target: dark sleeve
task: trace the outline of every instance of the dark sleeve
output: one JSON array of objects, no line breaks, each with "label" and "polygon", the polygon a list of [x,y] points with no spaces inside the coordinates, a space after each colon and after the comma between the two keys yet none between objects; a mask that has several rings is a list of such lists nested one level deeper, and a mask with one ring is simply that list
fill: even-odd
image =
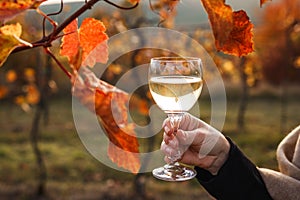
[{"label": "dark sleeve", "polygon": [[261,176],[255,165],[249,160],[229,138],[227,138],[231,146],[228,159],[227,160],[219,171],[217,175],[213,175],[209,172],[201,168],[197,167],[195,168],[197,172],[197,179],[202,186],[214,197],[219,200],[272,200],[268,192]]}]

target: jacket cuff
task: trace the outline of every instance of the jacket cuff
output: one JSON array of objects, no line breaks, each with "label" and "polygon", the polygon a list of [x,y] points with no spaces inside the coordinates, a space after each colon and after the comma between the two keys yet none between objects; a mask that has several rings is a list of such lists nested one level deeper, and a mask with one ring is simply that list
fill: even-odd
[{"label": "jacket cuff", "polygon": [[208,171],[199,167],[195,167],[197,174],[196,178],[199,182],[210,194],[218,199],[271,199],[261,176],[256,167],[240,150],[232,141],[230,138],[226,137],[230,144],[230,149],[227,161],[223,165],[219,170],[217,175],[213,175]]}]

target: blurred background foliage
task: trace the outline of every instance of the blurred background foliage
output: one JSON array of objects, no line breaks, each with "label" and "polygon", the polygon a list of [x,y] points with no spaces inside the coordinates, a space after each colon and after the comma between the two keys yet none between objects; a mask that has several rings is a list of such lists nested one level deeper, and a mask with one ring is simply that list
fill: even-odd
[{"label": "blurred background foliage", "polygon": [[[71,104],[72,102],[70,81],[40,49],[34,49],[11,55],[0,71],[0,190],[0,199],[32,199],[38,173],[29,139],[34,114],[33,109],[39,102],[46,87],[49,104],[39,138],[39,144],[47,169],[47,198],[52,199],[130,199],[134,198],[159,199],[171,198],[178,199],[184,197],[191,199],[211,199],[195,180],[182,183],[164,183],[156,180],[149,174],[139,175],[138,180],[134,175],[111,169],[97,161],[87,152],[77,136],[73,121]],[[239,58],[226,55],[216,51],[213,37],[207,18],[198,24],[182,18],[178,19],[181,15],[173,15],[161,25],[186,34],[200,43],[213,59],[221,74],[226,88],[227,100],[227,109],[225,125],[222,131],[236,142],[250,159],[260,167],[277,168],[275,153],[277,145],[287,132],[299,124],[300,114],[300,14],[297,10],[300,0],[277,0],[254,12],[255,26],[254,34],[255,52],[245,57]],[[130,11],[118,10],[105,5],[101,3],[79,19],[89,16],[102,20],[107,28],[107,33],[110,37],[124,31],[140,27],[156,26],[160,20],[156,14],[150,11],[147,4]],[[144,49],[125,54],[110,65],[101,78],[112,84],[116,83],[120,77],[134,66],[148,63],[150,58],[165,53],[151,49]],[[133,119],[140,124],[147,124],[149,120],[147,109],[153,104],[146,86],[136,91],[137,99],[131,99],[131,104]],[[25,31],[22,37],[30,42],[36,40],[42,36],[41,26],[42,18],[34,12],[29,11],[19,16],[15,21],[21,22]],[[204,120],[210,119],[210,98],[208,92],[204,91],[199,100],[202,115]],[[65,4],[63,13],[54,17],[57,22],[67,17],[81,3]],[[142,143],[157,149],[162,139],[158,136],[150,143]],[[48,5],[41,9],[48,12],[58,9],[58,5]],[[57,56],[59,52],[59,41],[52,47]],[[113,48],[121,48],[125,43],[121,41]],[[143,188],[137,193],[137,184]],[[153,38],[153,41],[162,42],[159,38]],[[65,58],[60,58],[62,63],[67,63]],[[185,13],[190,8],[188,3]]]}]

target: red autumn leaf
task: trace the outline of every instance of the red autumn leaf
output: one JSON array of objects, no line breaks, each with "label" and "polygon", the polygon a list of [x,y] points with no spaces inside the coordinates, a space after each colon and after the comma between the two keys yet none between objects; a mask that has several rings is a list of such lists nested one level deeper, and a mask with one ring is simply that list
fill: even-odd
[{"label": "red autumn leaf", "polygon": [[[90,71],[84,67],[81,70],[84,80],[78,75],[76,75],[77,79],[76,83],[73,87],[73,95],[79,99],[82,104],[97,114],[99,121],[104,129],[110,141],[108,149],[108,157],[119,166],[124,168],[134,173],[138,172],[140,167],[139,152],[139,146],[134,129],[134,125],[127,122],[127,110],[126,103],[128,96],[126,93],[107,83],[99,79]],[[83,21],[79,30],[77,30],[77,21],[72,22],[71,24],[64,29],[64,34],[61,47],[61,55],[67,56],[70,63],[75,71],[79,69],[80,66],[88,66],[93,67],[96,61],[97,62],[107,63],[108,53],[107,41],[108,37],[105,33],[106,29],[102,22],[92,18],[87,18]]]},{"label": "red autumn leaf", "polygon": [[78,32],[77,33],[78,25],[78,19],[74,20],[63,30],[64,35],[65,34],[62,39],[62,44],[60,52],[61,55],[67,57],[71,65],[76,66],[76,63],[78,59],[77,53],[78,55],[80,47]]},{"label": "red autumn leaf", "polygon": [[[106,41],[108,37],[105,33],[106,29],[103,23],[100,21],[93,18],[86,18],[82,23],[79,32],[79,37],[80,45],[82,48],[83,53],[82,56],[82,60],[84,64],[86,62],[85,61],[90,53],[95,50],[99,45],[101,46],[100,50],[102,50],[102,55],[96,50],[98,52],[92,55],[94,56],[98,56],[99,55],[100,56],[95,58],[100,62],[105,63],[107,62],[107,57],[109,56],[103,56],[108,54]],[[90,65],[88,66],[92,67],[94,65]]]},{"label": "red autumn leaf", "polygon": [[1,0],[0,3],[0,21],[4,22],[11,19],[15,16],[24,11],[28,9],[35,9],[43,2],[47,0]]},{"label": "red autumn leaf", "polygon": [[260,0],[260,5],[262,8],[262,5],[266,3],[268,1],[272,1],[270,0]]},{"label": "red autumn leaf", "polygon": [[253,52],[253,36],[252,32],[253,24],[249,21],[249,17],[247,15],[243,10],[237,11],[233,11],[231,7],[225,4],[225,0],[201,0],[208,14],[209,18],[214,34],[216,47],[218,50],[231,55],[240,56],[246,55],[249,53]]},{"label": "red autumn leaf", "polygon": [[139,146],[134,129],[134,125],[127,122],[127,107],[125,106],[128,99],[128,94],[105,82],[99,79],[90,71],[86,68],[82,68],[82,74],[84,79],[83,81],[79,75],[73,89],[73,95],[79,99],[81,103],[91,110],[96,113],[102,126],[105,130],[110,142],[108,149],[108,157],[119,166],[124,168],[134,173],[138,172],[140,167],[139,152]]},{"label": "red autumn leaf", "polygon": [[108,50],[107,41],[108,37],[105,32],[106,28],[102,22],[93,18],[86,18],[82,23],[80,28],[81,29],[77,30],[77,20],[68,25],[63,31],[65,35],[62,40],[61,51],[61,55],[68,57],[70,63],[74,69],[79,69],[80,66],[86,66],[93,67],[96,62],[106,63],[108,59]]}]

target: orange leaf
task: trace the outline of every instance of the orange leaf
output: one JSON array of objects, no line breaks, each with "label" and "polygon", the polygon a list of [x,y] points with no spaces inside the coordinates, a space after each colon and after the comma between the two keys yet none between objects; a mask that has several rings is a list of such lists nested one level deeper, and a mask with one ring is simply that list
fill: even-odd
[{"label": "orange leaf", "polygon": [[26,80],[27,81],[31,83],[35,81],[35,70],[32,68],[26,68],[24,71],[24,77]]},{"label": "orange leaf", "polygon": [[4,22],[9,20],[13,18],[13,17],[26,10],[31,8],[34,9],[35,9],[43,2],[47,0],[1,0],[0,3],[0,21]]},{"label": "orange leaf", "polygon": [[103,41],[94,48],[86,57],[83,61],[81,65],[83,66],[87,66],[92,67],[97,63],[95,62],[106,63],[108,59],[108,48],[107,41]]},{"label": "orange leaf", "polygon": [[16,97],[15,98],[15,103],[21,107],[25,112],[29,112],[31,108],[30,107],[28,103],[26,101],[25,97],[20,95]]},{"label": "orange leaf", "polygon": [[64,29],[64,36],[62,40],[61,50],[60,54],[68,57],[70,63],[73,68],[78,70],[80,66],[88,66],[93,67],[96,62],[106,63],[108,59],[108,50],[107,41],[108,37],[105,33],[106,29],[102,22],[98,20],[91,18],[87,18],[83,21],[79,30],[77,30],[77,21],[74,21],[70,24]]},{"label": "orange leaf", "polygon": [[127,107],[125,106],[128,98],[128,94],[105,82],[99,79],[90,71],[86,67],[81,70],[83,71],[84,81],[82,81],[79,76],[73,90],[73,95],[77,97],[83,105],[96,113],[102,126],[105,130],[110,142],[108,149],[108,157],[119,166],[124,168],[134,173],[137,173],[140,167],[139,153],[139,146],[133,124],[128,123],[127,118]]},{"label": "orange leaf", "polygon": [[242,10],[233,12],[232,8],[230,6],[225,4],[225,0],[201,0],[208,14],[209,18],[213,31],[215,39],[216,48],[221,51],[225,53],[237,56],[242,56],[247,54],[253,52],[253,36],[252,32],[253,24],[249,20],[249,18],[246,13]]},{"label": "orange leaf", "polygon": [[62,39],[62,43],[60,53],[62,56],[66,56],[68,59],[70,63],[70,64],[74,66],[77,61],[77,55],[79,51],[80,47],[79,39],[78,34],[77,28],[78,28],[78,19],[74,20],[63,30],[64,35],[65,34]]},{"label": "orange leaf", "polygon": [[270,0],[260,0],[260,5],[262,8],[262,5],[266,3],[268,1],[272,1]]},{"label": "orange leaf", "polygon": [[26,102],[29,104],[37,104],[39,102],[40,98],[40,93],[36,85],[35,84],[31,84],[26,87],[26,91],[27,93],[25,99],[26,97]]},{"label": "orange leaf", "polygon": [[[80,45],[82,48],[83,52],[82,56],[83,66],[85,66],[85,64],[93,64],[88,66],[93,67],[95,63],[86,61],[86,60],[88,56],[95,57],[95,61],[100,61],[98,62],[106,63],[107,62],[108,54],[106,41],[108,37],[105,33],[106,29],[103,23],[100,21],[93,18],[86,18],[82,23],[79,32],[79,37]],[[90,56],[90,54],[93,50],[93,52]]]},{"label": "orange leaf", "polygon": [[5,86],[0,85],[0,99],[4,98],[8,93],[9,91],[7,87]]},{"label": "orange leaf", "polygon": [[140,2],[140,0],[128,0],[130,3],[134,5]]}]

